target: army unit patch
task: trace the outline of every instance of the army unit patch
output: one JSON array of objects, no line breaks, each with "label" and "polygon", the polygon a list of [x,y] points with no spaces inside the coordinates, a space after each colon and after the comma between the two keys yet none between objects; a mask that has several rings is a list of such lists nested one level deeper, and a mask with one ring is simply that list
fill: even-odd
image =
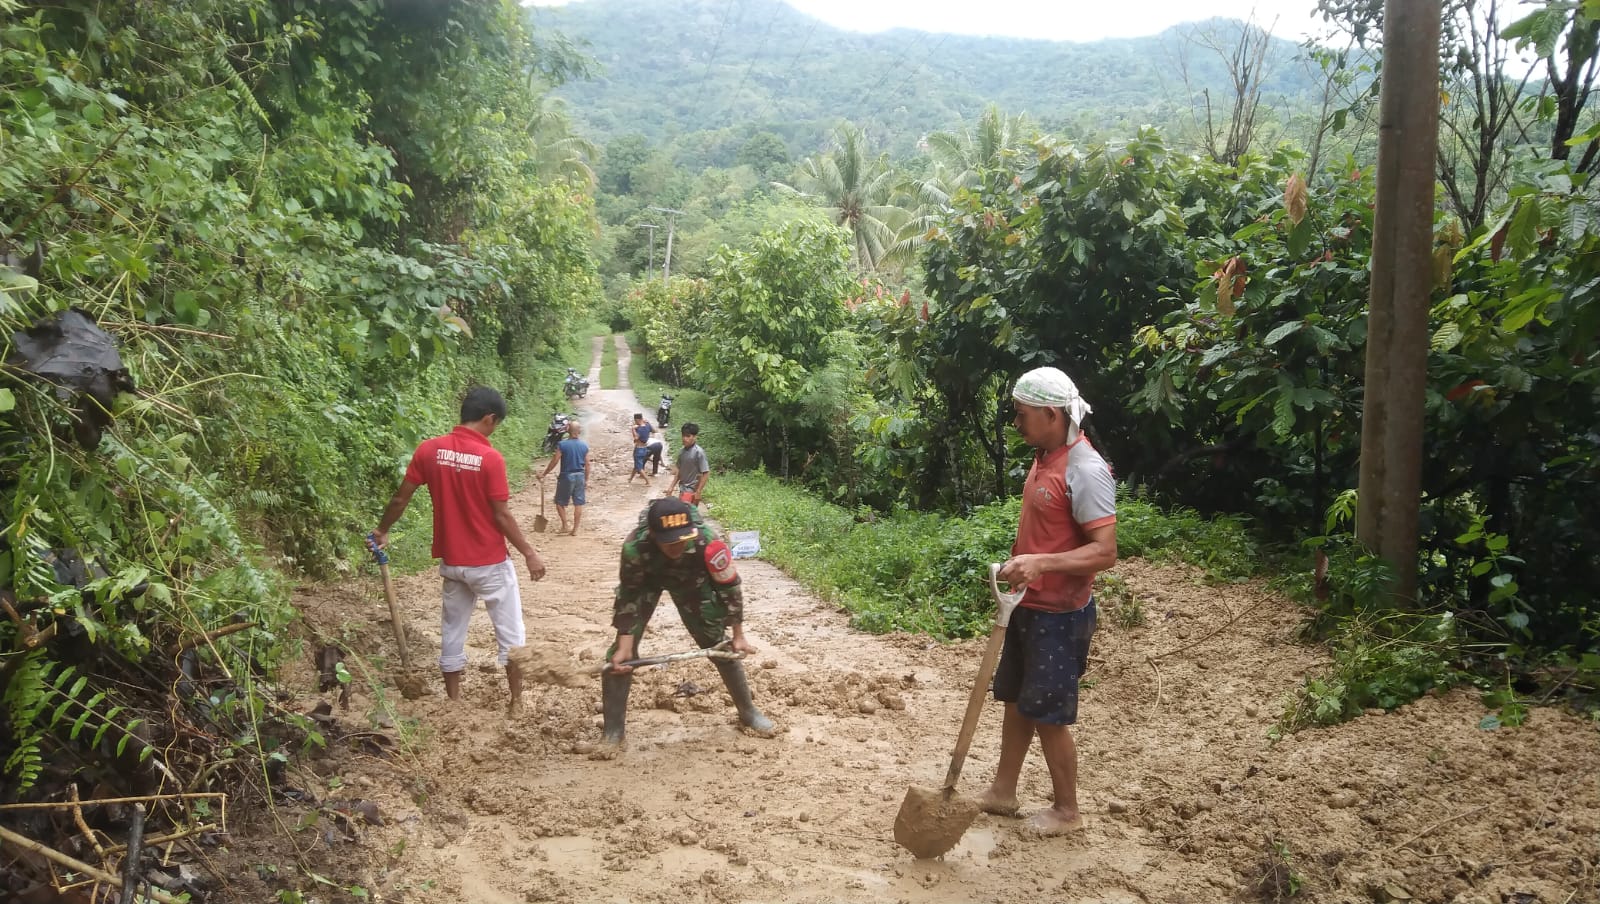
[{"label": "army unit patch", "polygon": [[717,539],[706,545],[705,558],[708,572],[714,583],[725,586],[737,582],[739,578],[733,562],[733,555],[723,540]]}]

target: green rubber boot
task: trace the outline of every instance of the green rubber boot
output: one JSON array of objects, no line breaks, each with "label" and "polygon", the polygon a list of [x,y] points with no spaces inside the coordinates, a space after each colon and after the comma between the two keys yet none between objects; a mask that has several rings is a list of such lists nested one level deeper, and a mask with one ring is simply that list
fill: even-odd
[{"label": "green rubber boot", "polygon": [[775,725],[755,706],[746,674],[739,661],[724,659],[713,659],[713,663],[719,672],[736,706],[742,724],[753,731],[765,737],[771,737],[775,730]]},{"label": "green rubber boot", "polygon": [[631,674],[618,675],[607,673],[602,676],[603,728],[602,745],[615,750],[622,746],[625,735],[626,710],[633,678]]}]

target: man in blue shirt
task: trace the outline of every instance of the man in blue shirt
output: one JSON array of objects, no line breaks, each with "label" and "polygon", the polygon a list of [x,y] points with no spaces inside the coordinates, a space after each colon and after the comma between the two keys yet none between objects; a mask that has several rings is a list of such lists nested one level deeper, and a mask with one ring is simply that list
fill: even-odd
[{"label": "man in blue shirt", "polygon": [[[589,445],[580,438],[581,426],[578,421],[574,420],[568,424],[568,438],[560,442],[555,453],[540,478],[541,482],[558,464],[560,468],[555,495],[555,503],[561,523],[561,532],[576,536],[585,500],[585,493],[588,470]],[[570,504],[573,508],[573,518],[570,531],[568,530],[566,507]]]},{"label": "man in blue shirt", "polygon": [[[655,429],[650,423],[646,421],[641,413],[634,413],[633,418],[632,434],[634,446],[633,472],[629,476],[630,485],[635,477],[646,479],[643,470],[644,465],[651,457],[650,441]],[[659,461],[659,452],[656,453]]]}]

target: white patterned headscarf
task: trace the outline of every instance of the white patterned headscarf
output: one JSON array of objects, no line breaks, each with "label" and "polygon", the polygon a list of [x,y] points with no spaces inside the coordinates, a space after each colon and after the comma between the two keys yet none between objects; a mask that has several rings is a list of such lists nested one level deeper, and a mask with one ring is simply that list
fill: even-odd
[{"label": "white patterned headscarf", "polygon": [[1030,406],[1061,408],[1067,412],[1071,425],[1069,429],[1069,441],[1075,438],[1083,419],[1092,412],[1092,408],[1081,396],[1074,382],[1060,369],[1053,367],[1040,367],[1026,373],[1018,380],[1013,392],[1013,400]]}]

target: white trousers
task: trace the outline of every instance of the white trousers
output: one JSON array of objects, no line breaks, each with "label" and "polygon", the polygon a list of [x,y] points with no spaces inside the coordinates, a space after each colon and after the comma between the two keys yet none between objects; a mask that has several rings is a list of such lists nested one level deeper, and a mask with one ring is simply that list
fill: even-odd
[{"label": "white trousers", "polygon": [[501,563],[483,566],[461,566],[441,565],[440,572],[443,582],[440,670],[447,673],[463,671],[466,667],[465,643],[472,614],[479,599],[483,601],[494,629],[498,645],[498,664],[505,666],[510,648],[525,644],[525,633],[517,574],[512,561],[509,557]]}]

